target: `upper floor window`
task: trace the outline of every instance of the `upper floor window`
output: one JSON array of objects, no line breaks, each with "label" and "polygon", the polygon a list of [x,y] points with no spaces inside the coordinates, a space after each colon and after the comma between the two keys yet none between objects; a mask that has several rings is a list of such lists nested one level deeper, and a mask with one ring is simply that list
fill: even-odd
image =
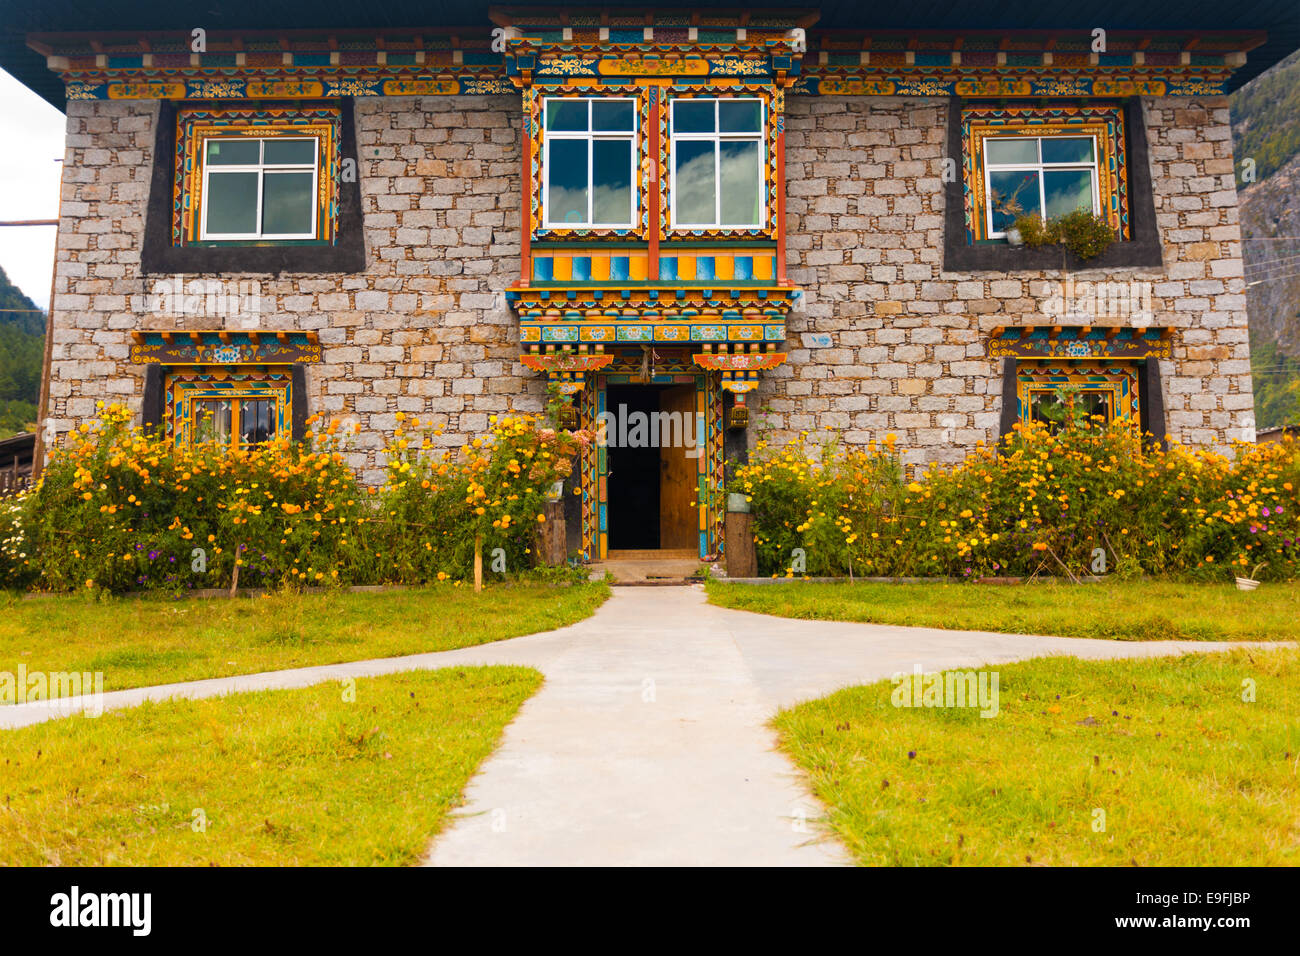
[{"label": "upper floor window", "polygon": [[632,227],[635,215],[635,175],[637,124],[636,100],[629,98],[547,98],[544,105],[544,222],[545,228]]},{"label": "upper floor window", "polygon": [[1046,221],[1081,209],[1106,218],[1122,240],[1130,240],[1128,171],[1124,115],[1120,106],[1099,104],[1080,105],[1064,104],[1050,108],[1027,106],[978,105],[962,106],[959,133],[961,141],[967,242],[1002,241],[1018,217],[1035,214]]},{"label": "upper floor window", "polygon": [[177,112],[175,152],[177,172],[173,200],[173,246],[206,245],[333,244],[338,234],[342,114],[339,105],[275,104],[218,104],[181,107]]},{"label": "upper floor window", "polygon": [[988,238],[1003,238],[1019,216],[1036,214],[1046,220],[1083,208],[1096,215],[1100,210],[1096,139],[1092,136],[1035,137],[1026,135],[1013,138],[987,138],[983,139],[987,202],[985,210]]},{"label": "upper floor window", "polygon": [[203,185],[200,204],[201,240],[316,239],[317,198],[319,169],[319,139],[284,137],[206,138],[203,156]]},{"label": "upper floor window", "polygon": [[765,209],[764,103],[759,99],[737,98],[727,99],[683,98],[672,100],[670,125],[672,221],[673,228],[758,228],[764,223]]}]

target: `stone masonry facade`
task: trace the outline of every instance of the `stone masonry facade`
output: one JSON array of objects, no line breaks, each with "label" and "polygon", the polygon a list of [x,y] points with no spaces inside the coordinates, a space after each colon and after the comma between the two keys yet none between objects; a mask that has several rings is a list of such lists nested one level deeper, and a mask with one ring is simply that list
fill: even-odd
[{"label": "stone masonry facade", "polygon": [[[787,364],[763,375],[753,417],[775,440],[831,428],[853,446],[894,433],[911,461],[955,461],[979,442],[997,440],[1001,400],[1001,362],[987,357],[988,334],[995,326],[1051,321],[1042,311],[1052,273],[944,273],[942,171],[948,106],[943,99],[791,96],[787,100],[787,256],[790,279],[806,291],[802,306],[788,319]],[[487,430],[489,415],[542,408],[544,379],[521,366],[517,321],[502,293],[520,273],[520,106],[516,96],[361,98],[354,103],[367,265],[359,274],[186,276],[260,282],[262,328],[317,331],[323,360],[306,368],[309,412],[353,418],[361,425],[351,457],[367,481],[380,478],[379,450],[401,411],[443,427],[448,447]],[[1158,324],[1177,328],[1172,359],[1161,363],[1170,438],[1218,446],[1243,436],[1253,421],[1244,282],[1226,99],[1148,99],[1144,105],[1164,270],[1132,269],[1093,278],[1151,281]],[[123,401],[139,412],[144,368],[128,362],[132,330],[219,328],[213,318],[160,316],[148,309],[153,281],[139,272],[158,111],[157,101],[70,101],[55,282],[53,346],[48,416],[60,433],[96,415],[96,401]]]},{"label": "stone masonry facade", "polygon": [[[1053,322],[1042,310],[1058,273],[948,273],[943,271],[943,164],[947,139],[946,99],[840,97],[790,98],[787,102],[787,219],[790,278],[805,289],[805,307],[788,320],[790,360],[763,378],[757,399],[777,440],[832,428],[848,445],[860,445],[894,431],[908,461],[959,461],[976,442],[997,440],[1002,399],[1000,361],[987,356],[988,333],[997,326]],[[1138,268],[1074,274],[1080,279],[1151,282],[1156,325],[1176,328],[1172,360],[1160,362],[1170,438],[1189,444],[1220,445],[1246,436],[1254,423],[1245,294],[1227,100],[1223,98],[1151,99],[1144,102],[1157,226],[1163,248],[1164,271]]]}]

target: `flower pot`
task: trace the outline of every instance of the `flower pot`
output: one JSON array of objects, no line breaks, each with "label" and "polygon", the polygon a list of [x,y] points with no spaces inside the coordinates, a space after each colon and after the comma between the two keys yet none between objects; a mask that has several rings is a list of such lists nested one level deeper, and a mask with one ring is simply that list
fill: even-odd
[{"label": "flower pot", "polygon": [[1237,590],[1252,591],[1256,589],[1260,583],[1257,579],[1238,577],[1235,578]]},{"label": "flower pot", "polygon": [[548,490],[547,495],[547,500],[552,501],[558,501],[562,499],[564,482],[562,479],[553,483]]},{"label": "flower pot", "polygon": [[727,500],[727,511],[730,513],[750,513],[750,505],[746,495],[739,493],[729,493]]},{"label": "flower pot", "polygon": [[1015,247],[1023,245],[1023,238],[1019,230],[1014,226],[1006,231],[1006,237],[1009,245]]}]

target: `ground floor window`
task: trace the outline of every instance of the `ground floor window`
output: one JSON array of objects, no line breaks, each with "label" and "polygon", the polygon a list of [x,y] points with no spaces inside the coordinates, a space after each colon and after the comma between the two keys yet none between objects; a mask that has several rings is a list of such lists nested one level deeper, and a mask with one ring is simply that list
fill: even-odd
[{"label": "ground floor window", "polygon": [[1019,419],[1024,422],[1037,421],[1056,431],[1073,418],[1090,418],[1108,423],[1118,419],[1138,424],[1139,418],[1138,379],[1139,362],[1062,361],[1058,360],[1041,361],[1023,360],[1017,363],[1017,395],[1019,403]]},{"label": "ground floor window", "polygon": [[200,366],[169,371],[166,377],[166,403],[169,433],[178,445],[187,446],[210,442],[225,444],[237,449],[248,449],[280,437],[290,436],[292,427],[292,377],[289,367]]}]

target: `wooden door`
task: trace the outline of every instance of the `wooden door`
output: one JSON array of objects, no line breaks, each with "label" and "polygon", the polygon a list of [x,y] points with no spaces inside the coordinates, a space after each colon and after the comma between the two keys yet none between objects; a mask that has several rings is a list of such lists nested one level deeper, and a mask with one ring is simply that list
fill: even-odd
[{"label": "wooden door", "polygon": [[694,456],[704,451],[696,446],[695,384],[684,384],[664,388],[660,395],[659,411],[674,414],[667,421],[679,422],[685,428],[677,427],[662,430],[671,433],[673,440],[661,432],[660,439],[660,548],[698,550],[698,518],[697,497],[699,457],[688,457],[687,452]]}]

